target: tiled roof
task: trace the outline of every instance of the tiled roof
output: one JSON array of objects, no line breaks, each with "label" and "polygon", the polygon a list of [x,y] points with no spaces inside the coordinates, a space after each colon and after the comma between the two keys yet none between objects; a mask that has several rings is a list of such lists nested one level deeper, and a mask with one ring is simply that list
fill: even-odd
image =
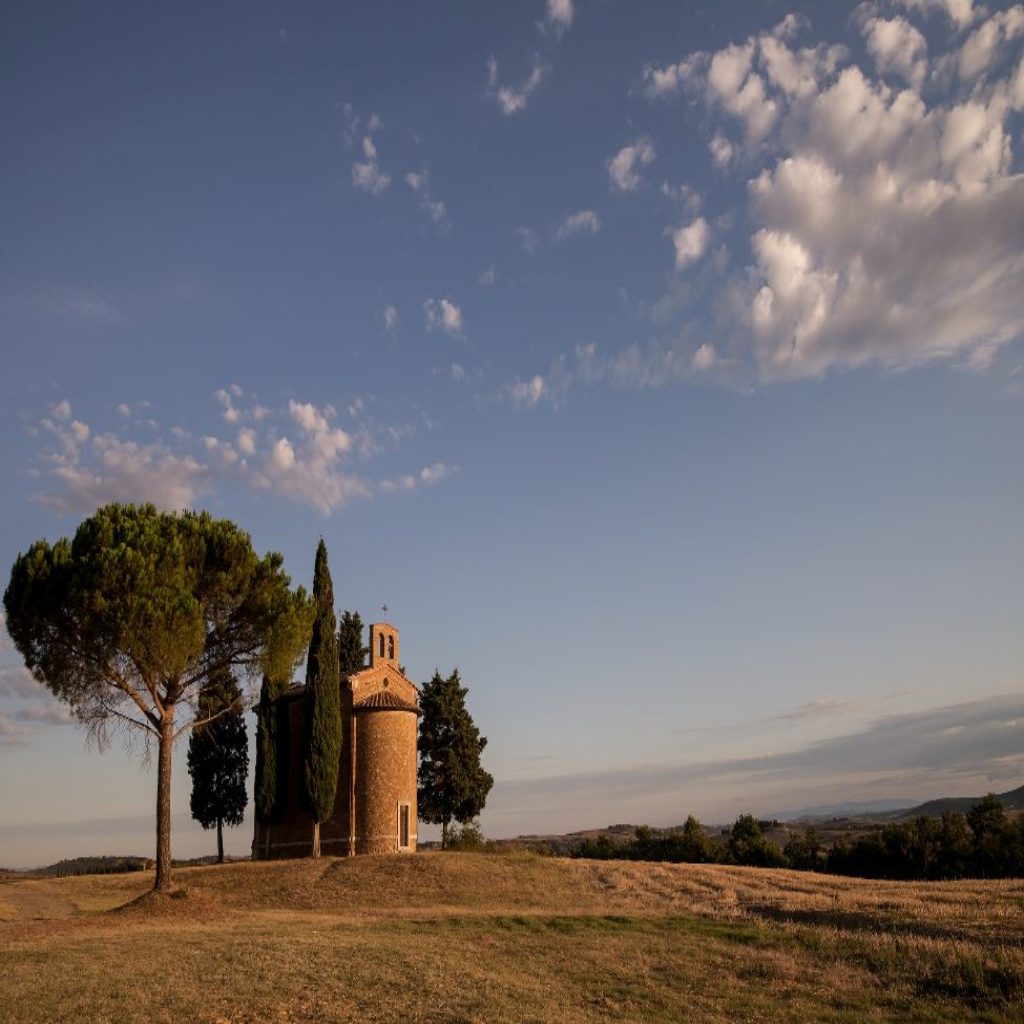
[{"label": "tiled roof", "polygon": [[411,680],[394,665],[389,662],[384,662],[374,666],[365,666],[357,671],[346,675],[342,673],[342,678],[357,679],[364,674],[377,673],[382,671],[386,671],[402,679],[415,689],[417,693],[421,692],[420,687]]},{"label": "tiled roof", "polygon": [[414,704],[404,700],[392,691],[385,689],[376,692],[365,698],[356,702],[353,706],[355,711],[389,710],[406,711],[420,714],[419,708]]}]

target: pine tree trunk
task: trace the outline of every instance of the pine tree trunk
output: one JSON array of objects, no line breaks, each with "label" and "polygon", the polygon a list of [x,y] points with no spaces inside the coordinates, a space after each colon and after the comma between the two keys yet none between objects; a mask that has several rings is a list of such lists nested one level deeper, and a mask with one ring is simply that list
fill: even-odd
[{"label": "pine tree trunk", "polygon": [[448,835],[448,827],[449,823],[447,818],[444,818],[442,824],[442,850],[447,849]]},{"label": "pine tree trunk", "polygon": [[320,821],[314,821],[313,826],[313,831],[311,855],[315,860],[321,856],[320,833]]},{"label": "pine tree trunk", "polygon": [[224,849],[223,844],[222,821],[218,816],[217,823],[217,838],[218,856],[217,863],[221,865],[224,861]]},{"label": "pine tree trunk", "polygon": [[157,801],[156,812],[156,874],[154,889],[158,891],[167,891],[171,886],[171,846],[170,842],[171,822],[171,774],[174,731],[173,708],[168,708],[161,723],[159,737]]}]

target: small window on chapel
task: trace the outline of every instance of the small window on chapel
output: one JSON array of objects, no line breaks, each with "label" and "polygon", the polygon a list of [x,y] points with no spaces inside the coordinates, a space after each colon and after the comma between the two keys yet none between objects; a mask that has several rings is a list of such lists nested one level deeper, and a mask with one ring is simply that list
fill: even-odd
[{"label": "small window on chapel", "polygon": [[395,644],[394,635],[388,637],[388,658],[392,660],[395,658]]},{"label": "small window on chapel", "polygon": [[398,844],[400,849],[410,849],[410,804],[406,803],[399,803],[399,839]]},{"label": "small window on chapel", "polygon": [[385,638],[382,632],[379,637],[379,657],[383,658],[385,655]]}]

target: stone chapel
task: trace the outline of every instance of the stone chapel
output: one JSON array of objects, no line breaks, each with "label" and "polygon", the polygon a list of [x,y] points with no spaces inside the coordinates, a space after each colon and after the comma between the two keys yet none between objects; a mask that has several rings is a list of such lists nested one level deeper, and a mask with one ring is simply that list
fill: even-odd
[{"label": "stone chapel", "polygon": [[[417,735],[419,688],[400,670],[398,629],[384,621],[369,626],[370,665],[340,680],[342,741],[336,801],[332,817],[321,825],[321,850],[328,855],[414,852],[417,844]],[[252,859],[299,857],[311,852],[312,819],[301,803],[301,759],[305,685],[294,682],[287,694],[278,699],[288,738],[283,753],[287,763],[284,809],[271,824],[256,821],[252,849]]]}]

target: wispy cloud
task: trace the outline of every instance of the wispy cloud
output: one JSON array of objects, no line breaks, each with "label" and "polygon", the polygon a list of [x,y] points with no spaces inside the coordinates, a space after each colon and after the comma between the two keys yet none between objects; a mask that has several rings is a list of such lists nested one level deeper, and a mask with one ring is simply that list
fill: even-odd
[{"label": "wispy cloud", "polygon": [[425,326],[428,332],[441,331],[455,337],[462,338],[464,326],[462,311],[460,307],[447,297],[438,299],[430,298],[425,301],[424,307]]},{"label": "wispy cloud", "polygon": [[21,699],[31,699],[37,696],[41,690],[41,686],[23,665],[0,666],[0,697],[5,697]]},{"label": "wispy cloud", "polygon": [[576,212],[564,218],[556,227],[554,237],[556,241],[561,241],[579,234],[595,234],[601,229],[601,222],[595,211],[587,209]]},{"label": "wispy cloud", "polygon": [[518,113],[525,109],[530,98],[542,82],[547,72],[546,67],[539,55],[535,55],[532,68],[528,75],[518,86],[502,85],[499,80],[497,59],[492,54],[487,60],[487,95],[495,100],[505,116]]},{"label": "wispy cloud", "polygon": [[362,141],[362,151],[364,159],[353,163],[351,170],[352,183],[357,188],[377,196],[381,194],[389,187],[391,180],[390,175],[382,171],[379,165],[376,145],[371,136],[365,136]]},{"label": "wispy cloud", "polygon": [[378,485],[381,492],[386,494],[405,493],[410,493],[425,487],[431,487],[450,477],[454,473],[454,469],[446,463],[438,462],[422,468],[417,474],[405,474],[397,478],[381,480]]},{"label": "wispy cloud", "polygon": [[848,699],[829,697],[821,697],[801,705],[793,710],[776,715],[768,720],[775,721],[787,721],[796,722],[827,717],[856,710],[862,706],[860,702]]},{"label": "wispy cloud", "polygon": [[51,317],[68,321],[78,321],[100,325],[125,324],[130,318],[124,306],[99,290],[73,285],[54,285],[30,290],[21,297],[26,304],[36,311]]},{"label": "wispy cloud", "polygon": [[526,252],[531,255],[536,254],[540,247],[540,237],[538,233],[534,228],[524,225],[514,228],[514,234]]},{"label": "wispy cloud", "polygon": [[379,197],[391,184],[391,176],[382,170],[379,163],[377,145],[374,136],[383,129],[383,121],[374,113],[364,117],[356,112],[351,103],[345,103],[342,108],[345,125],[343,141],[347,149],[360,152],[361,159],[356,158],[351,167],[351,178],[353,187]]},{"label": "wispy cloud", "polygon": [[445,203],[434,196],[431,190],[429,171],[425,168],[418,171],[408,172],[405,176],[405,181],[415,196],[420,209],[424,212],[430,221],[443,231],[450,230],[447,207]]},{"label": "wispy cloud", "polygon": [[614,821],[678,822],[691,810],[724,818],[745,810],[766,814],[781,806],[804,803],[810,798],[854,800],[872,796],[937,795],[970,789],[1010,788],[1024,779],[1024,692],[878,719],[865,730],[786,751],[688,763],[647,765],[497,783],[488,807],[487,826],[499,834],[553,827],[560,831]]},{"label": "wispy cloud", "polygon": [[506,393],[514,405],[530,407],[537,405],[545,396],[547,388],[547,383],[544,377],[539,374],[525,380],[517,378],[506,386]]},{"label": "wispy cloud", "polygon": [[133,287],[110,287],[92,286],[75,282],[9,283],[0,290],[0,312],[25,315],[69,327],[78,327],[84,330],[114,329],[128,325],[154,313],[162,313],[168,309],[194,305],[208,301],[210,296],[202,286],[193,281],[173,278]]}]

